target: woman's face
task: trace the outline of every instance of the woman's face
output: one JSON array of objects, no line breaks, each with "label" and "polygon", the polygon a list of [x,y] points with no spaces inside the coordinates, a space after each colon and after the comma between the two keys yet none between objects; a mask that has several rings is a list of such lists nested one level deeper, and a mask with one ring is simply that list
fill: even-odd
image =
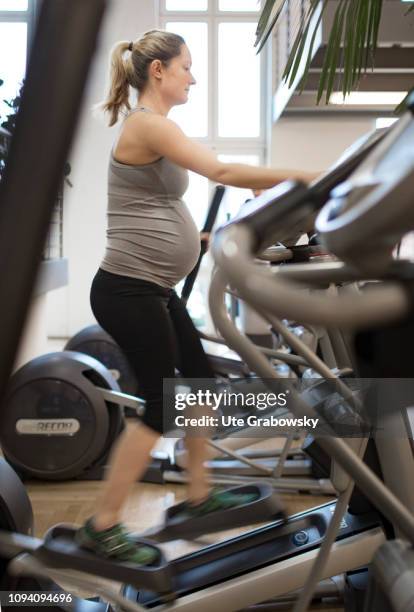
[{"label": "woman's face", "polygon": [[166,99],[172,106],[177,105],[184,104],[188,101],[188,97],[190,86],[195,84],[196,82],[191,72],[191,67],[192,63],[191,56],[187,46],[184,43],[181,47],[181,54],[171,59],[167,67],[164,66],[162,71],[161,90]]}]

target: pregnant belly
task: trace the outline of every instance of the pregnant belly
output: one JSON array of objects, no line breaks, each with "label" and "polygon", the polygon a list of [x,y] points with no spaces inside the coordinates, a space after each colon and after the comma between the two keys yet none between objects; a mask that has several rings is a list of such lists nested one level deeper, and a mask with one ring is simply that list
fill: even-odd
[{"label": "pregnant belly", "polygon": [[[197,261],[200,251],[200,235],[191,215],[184,203],[182,203],[175,208],[173,217],[170,224],[165,227],[165,234],[161,232],[161,240],[165,249],[165,264],[167,267],[172,266],[174,275],[177,282],[191,272]],[[163,234],[165,239],[162,239]]]},{"label": "pregnant belly", "polygon": [[197,233],[197,240],[189,241],[179,241],[172,243],[166,241],[156,240],[147,241],[143,236],[138,243],[136,235],[134,240],[119,237],[108,240],[106,252],[103,262],[104,269],[129,276],[147,279],[167,287],[173,287],[188,274],[190,273],[197,261],[200,250],[200,241]]},{"label": "pregnant belly", "polygon": [[108,231],[108,239],[106,256],[104,261],[107,265],[116,266],[118,270],[123,270],[125,274],[146,278],[151,278],[165,286],[172,287],[185,277],[193,268],[197,261],[200,250],[200,238],[198,230],[188,210],[185,205],[181,204],[175,208],[160,211],[145,218],[134,219],[136,224],[133,229],[120,218],[112,218],[112,226]]},{"label": "pregnant belly", "polygon": [[182,244],[176,244],[174,249],[171,255],[175,269],[175,273],[178,279],[177,282],[189,274],[197,262],[200,251],[200,241],[199,234],[197,234],[197,240],[189,241],[183,241]]}]

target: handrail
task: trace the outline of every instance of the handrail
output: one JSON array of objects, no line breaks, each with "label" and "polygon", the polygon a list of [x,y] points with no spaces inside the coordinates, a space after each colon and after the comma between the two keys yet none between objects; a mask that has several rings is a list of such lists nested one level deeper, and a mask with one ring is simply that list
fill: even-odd
[{"label": "handrail", "polygon": [[[230,285],[235,285],[241,298],[263,310],[268,310],[280,318],[286,317],[310,324],[323,325],[327,327],[358,328],[397,319],[409,311],[410,305],[410,298],[408,293],[400,283],[390,281],[368,289],[359,295],[341,295],[335,296],[304,293],[303,286],[288,279],[289,265],[285,266],[283,278],[255,264],[253,258],[253,247],[256,240],[248,226],[244,225],[231,225],[221,230],[213,242],[212,251],[216,262],[225,275]],[[336,266],[334,278],[337,282],[340,272]],[[344,280],[348,275],[347,267],[344,267]],[[309,282],[312,283],[312,271],[309,271]]]}]

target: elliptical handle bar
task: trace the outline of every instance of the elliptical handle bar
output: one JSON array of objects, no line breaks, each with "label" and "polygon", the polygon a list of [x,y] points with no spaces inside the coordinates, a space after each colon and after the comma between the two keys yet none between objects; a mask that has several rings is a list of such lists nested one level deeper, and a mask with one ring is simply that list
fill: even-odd
[{"label": "elliptical handle bar", "polygon": [[[294,282],[295,276],[289,277],[289,269],[295,270],[294,266],[286,265],[281,276],[255,265],[254,258],[260,250],[292,233],[305,230],[312,213],[322,207],[319,188],[322,179],[307,187],[301,182],[287,181],[268,191],[245,206],[234,220],[220,230],[213,241],[213,256],[230,284],[236,288],[241,298],[260,310],[268,311],[280,318],[286,317],[310,324],[347,328],[365,327],[399,318],[408,312],[413,301],[412,282],[387,282],[369,289],[362,294],[336,296],[308,294],[304,300],[303,287]],[[354,180],[359,188],[347,203],[345,194],[340,210],[335,212],[335,201],[324,205],[317,219],[324,239],[334,235],[327,248],[347,262],[330,280],[328,268],[325,282],[338,282],[342,271],[345,280],[354,275],[355,280],[361,278],[376,280],[389,274],[392,264],[392,248],[402,235],[414,227],[414,214],[412,210],[412,183],[414,179],[414,164],[412,160],[414,124],[414,95],[408,106],[408,110],[398,123],[369,154],[348,181],[339,185],[333,193],[338,193]],[[321,272],[310,268],[308,282],[317,284]],[[379,188],[372,188],[373,176],[380,184]],[[395,156],[399,163],[391,164]]]},{"label": "elliptical handle bar", "polygon": [[[411,296],[401,283],[393,282],[374,287],[359,295],[345,295],[333,296],[304,293],[304,287],[288,279],[289,265],[285,266],[283,279],[276,274],[255,264],[254,259],[257,236],[251,228],[245,224],[241,225],[234,224],[222,230],[213,241],[213,256],[220,269],[224,274],[228,283],[236,288],[239,296],[254,308],[270,312],[280,318],[288,318],[310,324],[347,328],[358,328],[396,319],[407,313],[411,306]],[[343,266],[344,279],[349,279],[350,271],[349,266]],[[336,270],[334,278],[337,283],[340,271]],[[312,271],[309,270],[309,282],[312,283]]]},{"label": "elliptical handle bar", "polygon": [[217,231],[219,235],[227,228],[234,226],[247,225],[250,231],[252,240],[252,249],[255,254],[274,244],[278,241],[283,241],[287,226],[290,232],[294,230],[302,230],[309,222],[309,217],[314,211],[311,193],[306,184],[300,181],[288,180],[275,186],[256,198],[245,203],[235,218]]},{"label": "elliptical handle bar", "polygon": [[[360,164],[383,139],[391,129],[371,133],[363,137],[358,141],[356,151],[354,146],[347,150],[341,159],[320,176],[308,187],[300,181],[286,181],[267,191],[257,198],[244,204],[239,213],[229,224],[248,222],[258,240],[254,249],[261,250],[275,243],[278,230],[283,226],[292,222],[297,214],[301,226],[308,229],[310,215],[321,209],[328,199],[333,188],[347,179]],[[284,233],[276,239],[283,242]]]}]

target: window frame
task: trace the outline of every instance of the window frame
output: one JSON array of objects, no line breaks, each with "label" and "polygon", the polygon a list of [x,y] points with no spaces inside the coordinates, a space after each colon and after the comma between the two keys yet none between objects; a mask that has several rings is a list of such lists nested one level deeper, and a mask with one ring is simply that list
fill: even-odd
[{"label": "window frame", "polygon": [[40,6],[40,0],[28,0],[28,9],[25,11],[14,11],[0,10],[0,22],[5,23],[27,23],[27,35],[26,58],[26,68],[34,35],[36,21]]},{"label": "window frame", "polygon": [[[51,261],[63,257],[63,244],[62,240],[63,232],[63,183],[60,187],[58,197],[54,209],[43,251],[43,255],[42,259],[45,261]],[[28,0],[28,8],[24,11],[14,11],[0,10],[0,23],[27,23],[26,60],[26,71],[27,69],[28,61],[34,36],[37,19],[40,9],[42,0]]]},{"label": "window frame", "polygon": [[271,131],[271,117],[265,104],[269,93],[269,84],[268,80],[270,59],[270,44],[266,51],[261,52],[260,63],[261,88],[260,97],[260,109],[261,115],[259,137],[224,137],[218,135],[218,37],[219,23],[251,22],[259,20],[260,10],[243,12],[235,11],[218,11],[218,0],[208,0],[208,9],[204,11],[174,11],[166,9],[166,0],[159,0],[159,23],[161,28],[165,28],[168,22],[200,22],[207,23],[208,31],[208,83],[207,118],[208,126],[207,137],[196,137],[195,140],[211,148],[217,155],[226,154],[251,154],[259,156],[259,161],[261,165],[268,161],[268,144]]}]

